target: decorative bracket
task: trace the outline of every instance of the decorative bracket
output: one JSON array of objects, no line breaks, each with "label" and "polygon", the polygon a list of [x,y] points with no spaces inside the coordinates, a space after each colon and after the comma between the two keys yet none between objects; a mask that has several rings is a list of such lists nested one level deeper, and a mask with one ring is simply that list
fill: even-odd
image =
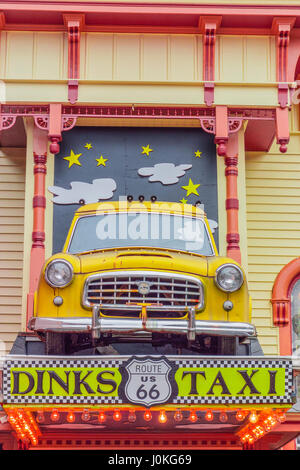
[{"label": "decorative bracket", "polygon": [[290,17],[275,17],[273,20],[272,27],[271,31],[277,36],[277,71],[278,93],[278,102],[281,108],[285,108],[289,103],[289,96],[288,75],[288,50],[290,37],[290,33],[294,25],[296,18]]},{"label": "decorative bracket", "polygon": [[49,149],[52,154],[57,154],[60,150],[59,143],[62,139],[62,132],[70,130],[75,126],[77,120],[76,116],[70,116],[62,115],[62,105],[54,103],[49,105],[49,114],[34,115],[34,120],[35,124],[40,130],[44,130],[48,131],[48,138],[50,142],[50,147]]},{"label": "decorative bracket", "polygon": [[279,149],[281,153],[286,153],[287,151],[287,145],[289,141],[289,119],[288,112],[289,112],[287,107],[283,108],[280,107],[276,108],[276,136],[277,142],[280,146]]},{"label": "decorative bracket", "polygon": [[84,24],[85,17],[82,14],[78,15],[68,15],[63,15],[65,25],[67,29],[68,33],[68,99],[71,104],[75,104],[78,99],[78,81],[80,74],[80,32]]},{"label": "decorative bracket", "polygon": [[300,258],[296,258],[291,261],[285,266],[282,269],[277,276],[275,280],[272,292],[272,296],[271,300],[273,312],[273,324],[276,326],[285,326],[290,324],[291,318],[291,296],[290,289],[293,282],[296,277],[299,276],[300,270]]},{"label": "decorative bracket", "polygon": [[199,28],[203,36],[203,69],[204,91],[204,101],[207,106],[211,106],[214,102],[214,91],[215,69],[215,54],[216,32],[221,22],[222,18],[221,16],[209,16],[205,17],[201,17],[199,23]]}]

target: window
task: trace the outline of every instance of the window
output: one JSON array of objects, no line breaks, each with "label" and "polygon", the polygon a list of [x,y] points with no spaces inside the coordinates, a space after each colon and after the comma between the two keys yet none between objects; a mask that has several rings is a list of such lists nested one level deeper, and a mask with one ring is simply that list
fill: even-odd
[{"label": "window", "polygon": [[300,356],[300,278],[294,284],[292,288],[291,295],[291,325],[292,333],[291,337],[292,341],[292,354],[294,355],[296,354]]}]

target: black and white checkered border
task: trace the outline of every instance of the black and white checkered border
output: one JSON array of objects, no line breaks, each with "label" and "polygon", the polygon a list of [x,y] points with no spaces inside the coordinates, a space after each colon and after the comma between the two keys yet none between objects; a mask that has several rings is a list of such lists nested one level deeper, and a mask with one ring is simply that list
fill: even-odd
[{"label": "black and white checkered border", "polygon": [[230,404],[234,404],[238,405],[243,404],[290,404],[292,400],[285,396],[265,396],[263,397],[259,396],[233,397],[224,396],[212,397],[204,396],[206,397],[193,396],[191,397],[178,397],[174,399],[173,404],[198,405],[202,404],[209,405],[215,405],[220,404],[225,405]]},{"label": "black and white checkered border", "polygon": [[62,404],[87,405],[122,404],[123,402],[119,397],[99,396],[35,396],[17,396],[11,395],[9,398],[9,403],[12,404],[42,404],[40,405],[55,404],[59,405]]},{"label": "black and white checkered border", "polygon": [[204,367],[211,368],[224,368],[224,367],[228,368],[237,367],[252,368],[259,367],[276,368],[281,367],[288,368],[292,368],[292,361],[283,359],[278,360],[266,359],[255,359],[251,358],[247,359],[216,359],[204,359],[186,359],[181,360],[179,359],[174,361],[176,365],[186,368],[200,368]]},{"label": "black and white checkered border", "polygon": [[74,368],[79,367],[81,368],[86,367],[119,367],[124,361],[124,359],[87,359],[39,359],[11,359],[4,361],[4,369],[14,367],[22,368],[27,367],[36,367],[40,368],[49,367],[53,368],[58,367],[70,367]]}]

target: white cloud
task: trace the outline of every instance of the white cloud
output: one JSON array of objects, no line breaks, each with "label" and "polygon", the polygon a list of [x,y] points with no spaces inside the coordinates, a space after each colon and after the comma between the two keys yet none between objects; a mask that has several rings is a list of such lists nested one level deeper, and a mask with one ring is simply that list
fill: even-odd
[{"label": "white cloud", "polygon": [[187,170],[188,170],[193,166],[190,164],[184,164],[176,165],[172,163],[160,163],[155,165],[152,167],[146,167],[138,169],[138,174],[141,176],[149,176],[149,182],[159,182],[165,185],[169,185],[174,184],[178,182],[180,177],[184,176]]},{"label": "white cloud", "polygon": [[71,189],[67,189],[56,186],[51,186],[47,188],[54,196],[52,201],[56,204],[86,204],[98,202],[101,200],[106,200],[111,198],[117,186],[115,180],[108,178],[94,179],[91,183],[76,181],[70,183]]}]

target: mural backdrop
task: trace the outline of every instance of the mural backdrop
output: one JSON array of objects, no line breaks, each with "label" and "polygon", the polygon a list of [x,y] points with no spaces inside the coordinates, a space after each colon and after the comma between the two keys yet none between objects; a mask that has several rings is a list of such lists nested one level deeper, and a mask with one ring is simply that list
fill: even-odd
[{"label": "mural backdrop", "polygon": [[[53,253],[61,251],[75,210],[82,204],[107,200],[117,200],[121,197],[132,195],[136,201],[141,194],[148,200],[154,195],[161,201],[190,203],[195,204],[198,200],[202,203],[209,219],[218,221],[216,151],[212,136],[199,129],[165,128],[134,128],[77,127],[64,134],[59,153],[55,158],[55,172],[54,185],[47,189],[53,194],[54,212]],[[218,245],[218,233],[215,229],[214,236]]]}]

